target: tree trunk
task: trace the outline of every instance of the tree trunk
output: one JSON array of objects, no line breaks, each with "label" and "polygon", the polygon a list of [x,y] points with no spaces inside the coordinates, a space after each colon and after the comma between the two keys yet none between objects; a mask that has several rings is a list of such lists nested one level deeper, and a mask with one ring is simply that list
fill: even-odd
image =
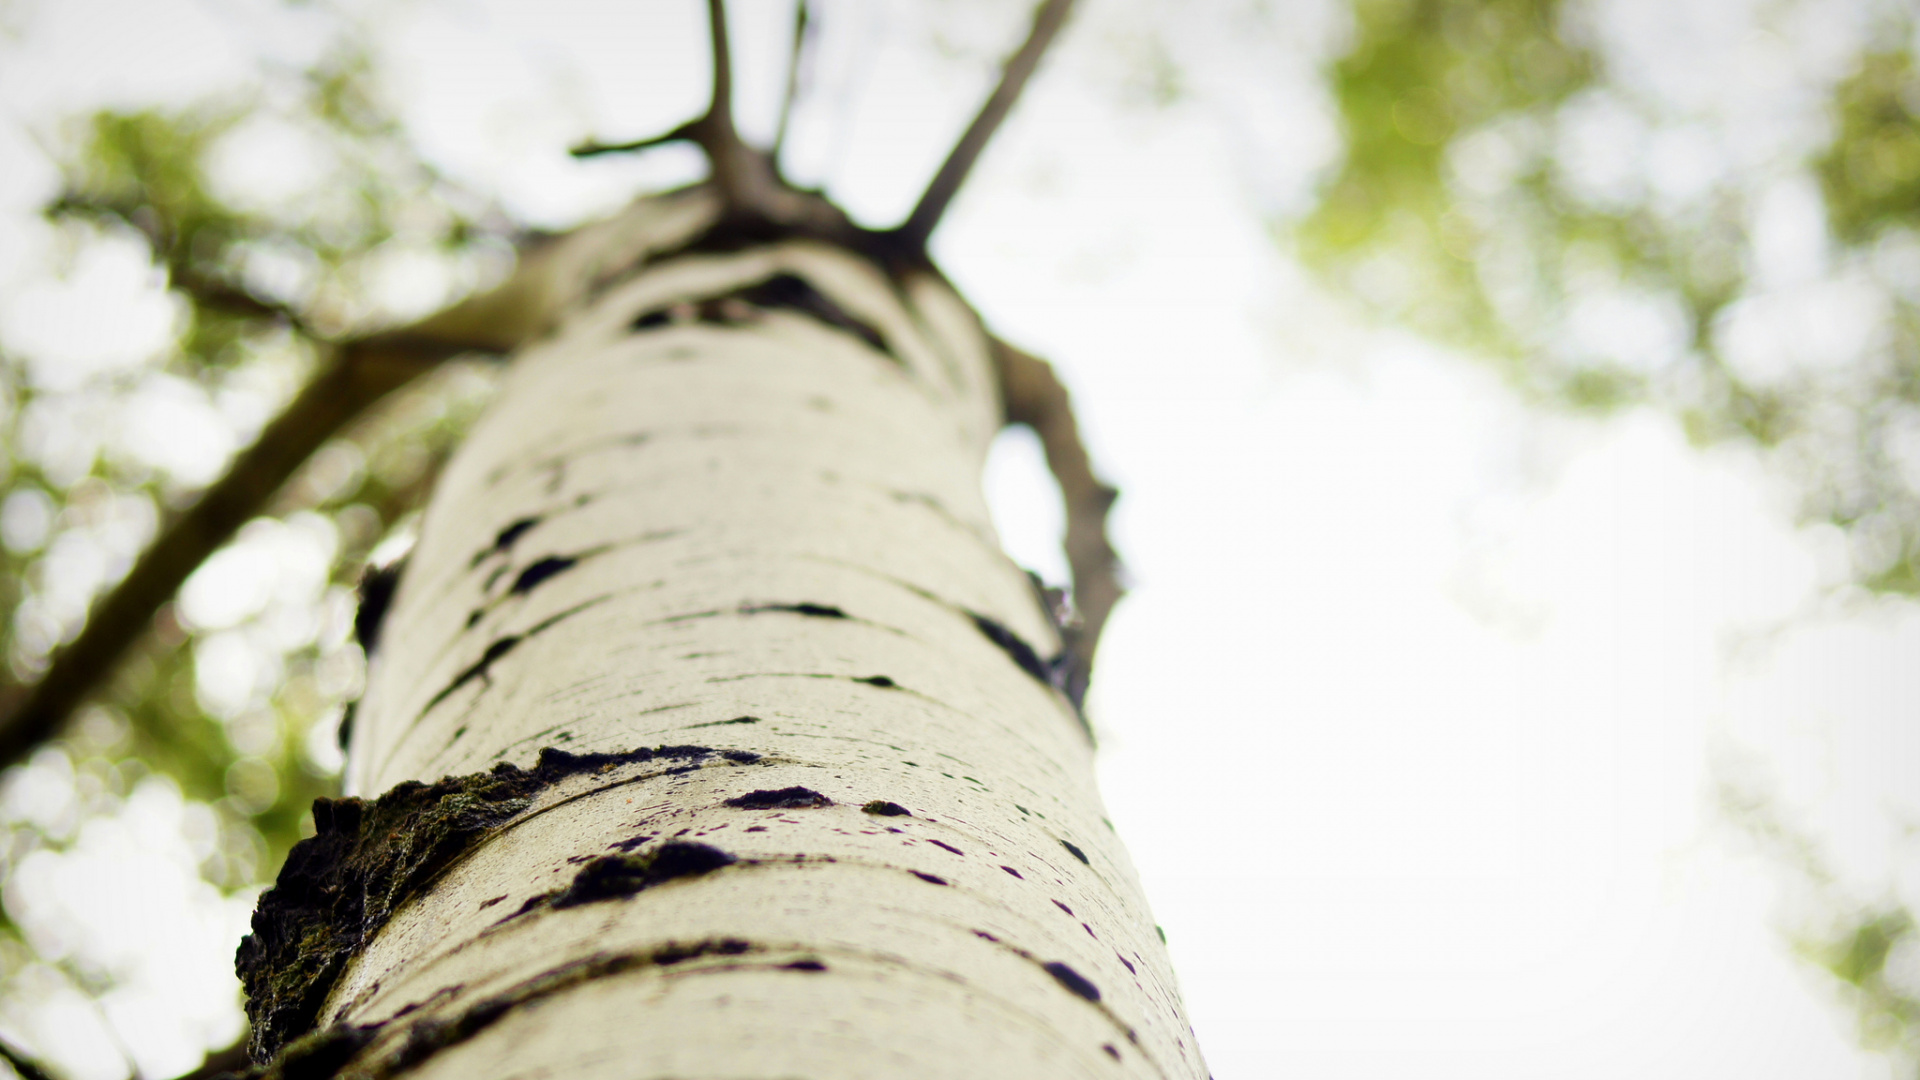
[{"label": "tree trunk", "polygon": [[650,201],[567,242],[533,307],[555,312],[550,331],[515,359],[496,403],[445,473],[383,622],[349,753],[349,789],[385,796],[323,803],[241,950],[257,1054],[283,1074],[491,1077],[1204,1077],[1204,1069],[1136,877],[1100,810],[1085,722],[1052,678],[1062,638],[1029,578],[999,550],[978,483],[1001,414],[987,339],[976,315],[932,270],[891,267],[810,241],[716,244],[714,201],[700,190]]}]

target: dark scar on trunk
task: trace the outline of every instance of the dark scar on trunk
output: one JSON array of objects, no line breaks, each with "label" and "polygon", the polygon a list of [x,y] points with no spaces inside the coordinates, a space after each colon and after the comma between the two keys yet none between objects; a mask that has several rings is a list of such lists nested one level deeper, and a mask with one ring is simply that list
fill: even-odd
[{"label": "dark scar on trunk", "polygon": [[[599,979],[651,967],[662,968],[710,958],[726,963],[765,952],[765,947],[737,938],[714,938],[689,943],[669,942],[648,951],[599,953],[555,967],[478,1001],[452,1015],[417,1021],[393,1048],[370,1059],[355,1059],[372,1044],[391,1021],[366,1025],[340,1024],[287,1043],[276,1055],[239,1074],[234,1080],[317,1080],[337,1076],[351,1063],[353,1076],[367,1080],[388,1080],[421,1066],[436,1054],[474,1038],[515,1010]],[[803,959],[779,966],[802,971],[813,969],[797,965],[819,962]]]},{"label": "dark scar on trunk", "polygon": [[791,613],[806,616],[839,619],[849,618],[842,609],[835,606],[804,602],[792,604],[767,604],[743,606],[740,610],[744,614],[755,614],[773,612]]},{"label": "dark scar on trunk", "polygon": [[550,556],[541,559],[525,568],[516,578],[508,591],[512,594],[525,594],[543,582],[577,565],[578,560],[572,557],[560,556]]},{"label": "dark scar on trunk", "polygon": [[736,808],[757,810],[766,809],[787,809],[816,808],[834,805],[830,798],[810,789],[798,785],[781,789],[759,790],[725,800],[725,805]]},{"label": "dark scar on trunk", "polygon": [[1090,866],[1090,861],[1088,857],[1080,847],[1066,840],[1060,840],[1060,842],[1067,851],[1084,864]]},{"label": "dark scar on trunk", "polygon": [[736,862],[736,857],[711,845],[686,841],[669,841],[647,853],[610,855],[594,858],[581,868],[567,888],[551,898],[550,906],[559,909],[600,901],[624,898],[672,880],[703,875]]},{"label": "dark scar on trunk", "polygon": [[569,617],[611,598],[604,595],[549,617],[520,634],[499,638],[489,644],[479,660],[461,672],[429,701],[422,711],[424,715],[466,684],[477,679],[486,680],[493,664],[511,652],[521,643]]},{"label": "dark scar on trunk", "polygon": [[974,623],[981,633],[1002,650],[1026,673],[1044,685],[1057,686],[1053,665],[1042,659],[1030,645],[1002,624],[986,616],[975,613],[970,613]]},{"label": "dark scar on trunk", "polygon": [[733,719],[701,723],[687,726],[684,730],[689,730],[708,727],[751,724],[760,723],[760,718],[752,716],[742,716]]},{"label": "dark scar on trunk", "polygon": [[830,327],[856,336],[876,351],[890,354],[883,337],[873,326],[856,318],[801,277],[790,273],[780,273],[757,283],[720,295],[693,301],[682,301],[665,308],[646,310],[629,323],[632,330],[642,332],[684,322],[735,325],[749,321],[753,316],[752,309],[793,311],[812,318]]},{"label": "dark scar on trunk", "polygon": [[883,800],[874,800],[862,805],[862,811],[868,814],[880,816],[912,816],[908,809],[894,802]]},{"label": "dark scar on trunk", "polygon": [[476,845],[532,806],[535,795],[565,778],[651,762],[698,763],[730,755],[702,746],[664,746],[619,753],[573,753],[545,747],[530,770],[503,761],[487,772],[442,779],[430,785],[409,780],[371,801],[354,798],[316,800],[313,809],[316,834],[293,846],[273,888],[262,897],[236,957],[236,969],[248,996],[249,1054],[262,1064],[311,1026],[338,976],[402,903],[417,894]]},{"label": "dark scar on trunk", "polygon": [[354,634],[365,655],[371,656],[377,646],[386,614],[390,606],[407,559],[403,557],[386,566],[368,568],[363,575],[357,588],[359,604],[353,622]]},{"label": "dark scar on trunk", "polygon": [[539,524],[543,519],[537,516],[518,519],[505,527],[496,536],[492,545],[476,553],[471,560],[470,566],[476,568],[492,554],[508,552],[519,538]]},{"label": "dark scar on trunk", "polygon": [[1058,981],[1064,988],[1090,1002],[1100,1002],[1102,994],[1098,987],[1065,963],[1053,960],[1042,965],[1044,969]]}]

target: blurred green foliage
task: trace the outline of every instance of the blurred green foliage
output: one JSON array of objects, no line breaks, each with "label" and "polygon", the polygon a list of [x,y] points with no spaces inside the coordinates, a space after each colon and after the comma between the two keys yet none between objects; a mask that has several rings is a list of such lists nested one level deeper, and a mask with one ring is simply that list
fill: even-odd
[{"label": "blurred green foliage", "polygon": [[[77,631],[86,598],[110,589],[164,514],[193,498],[195,486],[108,440],[79,471],[52,469],[36,457],[28,429],[52,415],[113,415],[168,378],[198,386],[216,418],[223,401],[247,397],[276,409],[318,364],[326,336],[394,319],[377,293],[379,261],[399,251],[434,262],[454,293],[481,285],[510,259],[510,240],[485,206],[423,165],[381,107],[364,54],[348,52],[307,74],[291,105],[232,100],[182,112],[101,112],[72,127],[64,190],[45,210],[75,251],[131,235],[143,241],[181,312],[167,347],[150,361],[72,385],[44,385],[29,357],[0,352],[0,445],[7,450],[3,502],[13,517],[0,558],[0,647],[18,680],[32,680],[53,648]],[[319,593],[261,606],[234,625],[195,627],[177,603],[159,613],[154,632],[61,738],[10,777],[15,789],[34,782],[66,786],[73,799],[58,813],[22,804],[0,818],[0,879],[38,850],[68,851],[86,821],[112,815],[146,777],[164,777],[185,799],[211,808],[217,834],[205,845],[201,876],[225,891],[249,890],[272,878],[289,847],[311,829],[311,801],[339,791],[339,753],[331,744],[344,705],[358,694],[363,661],[350,637],[354,587],[374,547],[417,510],[439,466],[491,391],[491,373],[481,366],[453,364],[388,400],[317,455],[280,493],[266,521],[242,531],[232,547],[272,538],[275,523],[317,540],[329,563]],[[296,132],[329,173],[318,196],[242,206],[214,180],[223,142],[264,119]],[[29,931],[0,913],[0,977],[11,982],[55,968],[69,985],[97,999],[113,989],[113,974],[81,955],[35,956]],[[231,665],[237,642],[254,690],[236,701],[208,697],[209,642],[218,636]],[[75,586],[70,562],[76,549],[109,569]],[[61,608],[51,597],[77,588],[82,598]],[[135,523],[108,535],[103,526],[128,517]],[[243,407],[235,445],[250,437]],[[291,262],[299,273],[263,273]]]},{"label": "blurred green foliage", "polygon": [[[1857,581],[1875,591],[1920,595],[1920,295],[1914,280],[1920,221],[1920,78],[1906,49],[1867,51],[1829,93],[1832,139],[1796,160],[1727,171],[1698,190],[1676,192],[1654,169],[1655,149],[1687,141],[1697,148],[1737,139],[1610,71],[1575,9],[1551,0],[1357,0],[1354,43],[1330,73],[1348,150],[1316,210],[1293,234],[1303,256],[1377,315],[1492,361],[1530,400],[1595,413],[1646,405],[1674,416],[1696,442],[1745,441],[1766,449],[1801,486],[1808,517],[1834,522],[1853,535]],[[1772,282],[1755,236],[1787,215],[1768,198],[1803,176],[1818,179],[1824,262],[1807,282]],[[1904,23],[1874,40],[1910,41]]]},{"label": "blurred green foliage", "polygon": [[[1765,169],[1733,170],[1691,192],[1663,190],[1649,151],[1663,136],[1711,145],[1701,117],[1663,108],[1655,92],[1611,71],[1582,10],[1555,0],[1355,0],[1353,44],[1329,74],[1346,140],[1346,156],[1293,238],[1304,258],[1379,317],[1489,361],[1532,402],[1592,413],[1647,406],[1671,415],[1698,444],[1738,440],[1758,447],[1800,486],[1805,514],[1848,531],[1856,581],[1870,591],[1920,597],[1920,75],[1909,47],[1913,28],[1904,15],[1879,28],[1848,74],[1826,89],[1830,139]],[[1888,962],[1920,949],[1914,918],[1903,906],[1849,904],[1803,840],[1781,856],[1823,900],[1825,929],[1797,933],[1801,954],[1829,974],[1859,1013],[1863,1044],[1920,1062],[1920,1002],[1912,995],[1914,973],[1892,978]],[[1771,281],[1761,235],[1787,213],[1767,199],[1806,176],[1820,199],[1801,278]],[[1795,357],[1822,337],[1844,337],[1877,316],[1878,325],[1841,356]],[[1767,806],[1730,808],[1755,833],[1780,833]],[[1864,302],[1807,314],[1842,290]],[[1785,359],[1756,363],[1755,338]],[[1597,130],[1614,138],[1583,149],[1581,134]],[[1794,334],[1795,319],[1818,329]]]},{"label": "blurred green foliage", "polygon": [[1920,225],[1920,80],[1910,51],[1871,52],[1863,57],[1856,72],[1838,88],[1835,101],[1839,130],[1830,148],[1817,162],[1830,218],[1840,237],[1851,243],[1867,242],[1895,227]]}]

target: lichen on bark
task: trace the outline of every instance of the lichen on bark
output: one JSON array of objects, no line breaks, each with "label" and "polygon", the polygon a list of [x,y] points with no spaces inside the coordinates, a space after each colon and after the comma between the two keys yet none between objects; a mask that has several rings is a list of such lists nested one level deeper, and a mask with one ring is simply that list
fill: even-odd
[{"label": "lichen on bark", "polygon": [[431,784],[406,781],[375,799],[318,799],[313,808],[316,834],[294,846],[275,886],[262,897],[235,959],[246,996],[250,1024],[249,1053],[261,1065],[313,1026],[338,976],[403,902],[430,884],[439,874],[535,804],[535,795],[567,777],[660,760],[697,763],[720,753],[708,747],[685,745],[642,748],[623,753],[573,753],[545,747],[531,770],[504,761],[486,772],[443,778]]}]

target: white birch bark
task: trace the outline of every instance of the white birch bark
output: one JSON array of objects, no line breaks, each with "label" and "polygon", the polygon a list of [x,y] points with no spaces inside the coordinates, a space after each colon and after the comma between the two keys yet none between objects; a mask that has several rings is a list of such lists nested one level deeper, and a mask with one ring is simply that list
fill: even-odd
[{"label": "white birch bark", "polygon": [[[579,754],[671,749],[561,779],[399,909],[335,983],[320,1023],[385,1026],[356,1062],[399,1061],[417,1077],[1200,1077],[1206,1074],[1135,874],[1103,813],[1092,779],[1090,740],[1075,709],[982,628],[994,624],[1049,657],[1060,639],[1027,578],[999,549],[978,482],[1000,415],[983,331],[965,302],[929,273],[894,280],[850,253],[804,242],[667,258],[625,273],[640,253],[675,247],[711,221],[712,205],[698,193],[646,203],[553,256],[548,288],[521,315],[560,305],[553,330],[515,360],[497,402],[446,471],[385,621],[351,742],[349,788],[363,795],[510,763],[531,769],[543,747]],[[796,275],[882,338],[884,349],[801,311],[723,305],[718,322],[660,320],[678,304],[726,295],[778,274]],[[669,843],[706,845],[733,862],[581,904],[583,869],[608,854],[646,856]]]}]

